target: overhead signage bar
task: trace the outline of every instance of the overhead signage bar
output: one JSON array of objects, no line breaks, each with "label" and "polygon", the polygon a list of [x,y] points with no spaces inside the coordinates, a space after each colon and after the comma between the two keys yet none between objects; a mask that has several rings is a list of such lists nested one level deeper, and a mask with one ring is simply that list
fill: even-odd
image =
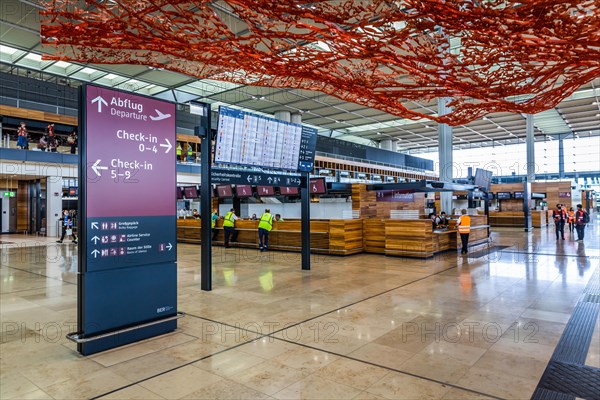
[{"label": "overhead signage bar", "polygon": [[218,184],[240,184],[266,186],[271,186],[300,187],[301,180],[299,175],[281,174],[259,172],[248,170],[239,170],[219,168],[213,167],[211,173],[212,182]]}]

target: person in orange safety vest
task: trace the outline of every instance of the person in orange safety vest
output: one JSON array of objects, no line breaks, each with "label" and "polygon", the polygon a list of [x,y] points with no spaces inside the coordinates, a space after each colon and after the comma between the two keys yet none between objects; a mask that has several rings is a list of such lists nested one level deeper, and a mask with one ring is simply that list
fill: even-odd
[{"label": "person in orange safety vest", "polygon": [[457,228],[461,238],[462,246],[461,254],[467,254],[469,236],[470,232],[471,224],[470,216],[467,215],[467,210],[462,208],[461,215],[457,222]]}]

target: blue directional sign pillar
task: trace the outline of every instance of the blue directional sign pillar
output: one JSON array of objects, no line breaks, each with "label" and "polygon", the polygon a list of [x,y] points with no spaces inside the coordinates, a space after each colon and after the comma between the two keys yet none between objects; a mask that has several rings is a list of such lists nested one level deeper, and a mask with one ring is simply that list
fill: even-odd
[{"label": "blue directional sign pillar", "polygon": [[78,310],[78,332],[69,337],[78,343],[78,351],[87,355],[171,331],[176,328],[177,307],[176,228],[175,113],[175,104],[93,85],[82,87],[80,125],[80,187],[79,206],[80,214]]}]

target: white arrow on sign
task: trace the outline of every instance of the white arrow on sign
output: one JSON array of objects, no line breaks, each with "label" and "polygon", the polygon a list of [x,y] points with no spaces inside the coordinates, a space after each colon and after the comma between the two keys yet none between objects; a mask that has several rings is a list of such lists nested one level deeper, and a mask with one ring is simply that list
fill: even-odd
[{"label": "white arrow on sign", "polygon": [[98,224],[97,222],[92,222],[91,225],[91,229],[99,229]]},{"label": "white arrow on sign", "polygon": [[165,154],[169,152],[171,150],[172,146],[168,139],[165,138],[166,144],[161,144],[158,146],[165,147],[167,148],[165,152]]},{"label": "white arrow on sign", "polygon": [[97,103],[98,107],[98,111],[99,113],[102,112],[102,104],[105,104],[103,105],[108,106],[108,104],[100,95],[95,98],[91,100],[91,102],[92,104]]},{"label": "white arrow on sign", "polygon": [[158,121],[172,117],[171,116],[171,114],[164,114],[157,109],[155,109],[156,112],[158,116],[150,116],[150,119],[153,121]]},{"label": "white arrow on sign", "polygon": [[169,251],[171,250],[173,246],[172,245],[171,243],[168,243],[168,246],[166,246]]},{"label": "white arrow on sign", "polygon": [[101,172],[100,174],[99,170],[106,170],[109,168],[106,166],[100,166],[99,164],[101,160],[102,159],[98,159],[91,167],[93,171],[98,175],[96,176],[101,176]]},{"label": "white arrow on sign", "polygon": [[94,243],[94,244],[98,244],[97,243],[100,239],[99,237],[95,236],[91,239]]},{"label": "white arrow on sign", "polygon": [[93,258],[97,258],[97,255],[101,252],[96,249],[92,251],[91,254],[95,257]]},{"label": "white arrow on sign", "polygon": [[252,176],[248,175],[247,180],[250,184],[252,181]]}]

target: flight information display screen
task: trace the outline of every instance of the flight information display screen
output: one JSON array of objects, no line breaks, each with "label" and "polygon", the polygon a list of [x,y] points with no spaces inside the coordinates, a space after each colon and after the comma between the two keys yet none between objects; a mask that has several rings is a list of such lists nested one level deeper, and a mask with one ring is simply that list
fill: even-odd
[{"label": "flight information display screen", "polygon": [[215,163],[242,165],[289,171],[305,171],[309,172],[313,170],[317,135],[316,129],[274,119],[223,106],[220,106],[215,153]]}]

